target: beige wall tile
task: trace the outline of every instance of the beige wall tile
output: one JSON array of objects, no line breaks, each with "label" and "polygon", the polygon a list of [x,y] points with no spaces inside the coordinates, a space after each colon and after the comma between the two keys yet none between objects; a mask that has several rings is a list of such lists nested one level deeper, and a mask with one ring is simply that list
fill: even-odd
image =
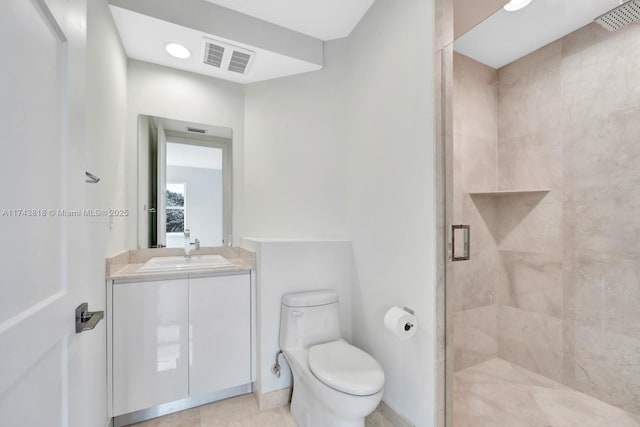
[{"label": "beige wall tile", "polygon": [[495,145],[497,134],[497,123],[498,106],[497,102],[498,90],[498,72],[494,69],[459,53],[454,53],[453,59],[454,73],[454,97],[456,101],[454,108],[454,129],[466,135],[472,135],[480,138],[493,140]]},{"label": "beige wall tile", "polygon": [[623,179],[595,186],[581,188],[566,196],[569,200],[564,205],[565,241],[568,246],[568,252],[580,250],[583,256],[598,258],[605,256],[636,257],[640,256],[640,229],[638,212],[640,212],[640,195],[637,191],[640,187],[640,177]]},{"label": "beige wall tile", "polygon": [[520,137],[546,130],[561,128],[561,96],[562,92],[560,71],[561,57],[561,42],[554,42],[500,69],[498,73],[498,141]]},{"label": "beige wall tile", "polygon": [[628,411],[640,414],[640,356],[640,339],[602,329],[586,326],[578,322],[568,323],[565,329],[565,382],[571,387]]},{"label": "beige wall tile", "polygon": [[557,381],[562,381],[563,375],[563,333],[562,320],[558,318],[531,312],[507,306],[500,306],[498,313],[498,336],[499,348],[498,353],[499,357]]},{"label": "beige wall tile", "polygon": [[497,307],[493,305],[458,312],[454,314],[454,369],[457,370],[466,368],[497,356],[498,344],[496,339],[497,335]]},{"label": "beige wall tile", "polygon": [[458,53],[454,53],[453,59],[454,91],[454,104],[453,113],[455,157],[460,168],[461,178],[459,190],[463,192],[491,190],[497,188],[497,71],[485,65]]},{"label": "beige wall tile", "polygon": [[640,103],[640,86],[634,82],[637,78],[637,71],[640,66],[640,26],[636,23],[622,30],[603,36],[601,28],[586,28],[570,36],[563,50],[562,69],[561,77],[562,83],[562,119],[565,124],[571,124],[591,119],[606,120],[610,112],[638,107]]},{"label": "beige wall tile", "polygon": [[456,311],[490,305],[494,304],[497,279],[497,246],[487,222],[495,221],[495,204],[489,200],[487,204],[482,206],[482,213],[471,197],[466,194],[462,196],[464,201],[462,209],[461,223],[471,225],[471,232],[470,249],[471,259],[467,261],[456,262],[453,267],[455,276],[455,284],[452,288],[454,302],[453,306]]},{"label": "beige wall tile", "polygon": [[461,140],[462,159],[461,163],[462,185],[462,193],[490,191],[497,189],[498,170],[495,139],[488,139],[467,135],[458,134]]},{"label": "beige wall tile", "polygon": [[609,331],[622,334],[640,340],[640,310],[637,305],[640,300],[640,258],[625,258],[613,256],[603,257],[596,259],[585,256],[578,249],[576,256],[566,264],[563,276],[566,305],[566,318],[571,321],[577,321],[586,326],[605,329]]},{"label": "beige wall tile", "polygon": [[571,198],[573,192],[589,186],[601,184],[614,184],[618,182],[623,182],[630,177],[640,177],[640,171],[640,119],[640,104],[635,108],[615,111],[608,114],[605,120],[589,120],[564,126],[562,131],[563,167],[563,177],[568,198]]},{"label": "beige wall tile", "polygon": [[598,24],[592,23],[581,28],[565,36],[562,40],[562,55],[563,59],[579,53],[594,46],[603,41],[620,34],[619,32],[610,32]]},{"label": "beige wall tile", "polygon": [[497,294],[499,304],[560,318],[563,314],[562,264],[558,256],[523,252],[515,252],[501,251],[499,257],[499,270]]},{"label": "beige wall tile", "polygon": [[[491,250],[481,251],[477,256],[472,255],[470,261],[457,262],[455,275],[456,279],[456,285],[454,289],[454,297],[455,299],[454,310],[459,311],[491,305],[495,303],[497,266],[497,261],[496,252]],[[471,243],[477,246],[477,238]]]},{"label": "beige wall tile", "polygon": [[517,189],[547,189],[562,190],[562,159],[561,128],[556,128],[526,135],[521,137],[500,140],[498,147],[498,188],[502,190]]},{"label": "beige wall tile", "polygon": [[497,237],[499,250],[552,254],[561,257],[563,244],[562,237],[563,204],[559,202],[545,202],[546,194],[537,193],[528,195],[503,197],[499,201],[498,213],[499,233]]}]

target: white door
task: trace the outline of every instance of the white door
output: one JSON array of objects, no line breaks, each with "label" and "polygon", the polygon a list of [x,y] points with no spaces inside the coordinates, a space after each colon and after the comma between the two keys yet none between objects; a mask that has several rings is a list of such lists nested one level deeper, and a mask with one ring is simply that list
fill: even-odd
[{"label": "white door", "polygon": [[81,181],[85,178],[78,173],[76,154],[82,132],[83,55],[86,19],[85,0],[1,0],[0,5],[0,51],[3,57],[0,67],[0,127],[1,131],[0,178],[0,233],[2,243],[0,251],[0,426],[66,426],[70,424],[70,391],[78,386],[69,382],[69,359],[77,356],[69,351],[76,339],[74,316],[77,289],[69,285],[67,257],[71,219],[60,216],[56,209],[68,208],[69,192],[71,180]]}]

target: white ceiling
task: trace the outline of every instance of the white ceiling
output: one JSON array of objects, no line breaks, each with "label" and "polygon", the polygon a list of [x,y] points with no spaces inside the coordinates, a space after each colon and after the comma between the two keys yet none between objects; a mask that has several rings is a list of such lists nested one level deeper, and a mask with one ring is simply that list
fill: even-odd
[{"label": "white ceiling", "polygon": [[168,166],[176,166],[218,170],[222,170],[222,150],[217,148],[167,142],[167,148],[166,157]]},{"label": "white ceiling", "polygon": [[348,36],[371,6],[375,0],[206,0],[210,2],[224,7],[325,41]]},{"label": "white ceiling", "polygon": [[503,8],[455,41],[454,50],[497,69],[518,59],[586,25],[599,16],[620,4],[620,0],[533,0],[530,5],[516,12],[507,12]]},{"label": "white ceiling", "polygon": [[[275,52],[240,43],[152,17],[126,9],[111,5],[111,10],[119,33],[128,57],[138,60],[241,83],[249,83],[319,70],[322,66]],[[246,73],[241,74],[219,69],[203,63],[203,38],[218,40],[256,52]],[[167,42],[177,42],[186,46],[191,52],[191,57],[187,59],[178,59],[169,55],[164,48]]]}]

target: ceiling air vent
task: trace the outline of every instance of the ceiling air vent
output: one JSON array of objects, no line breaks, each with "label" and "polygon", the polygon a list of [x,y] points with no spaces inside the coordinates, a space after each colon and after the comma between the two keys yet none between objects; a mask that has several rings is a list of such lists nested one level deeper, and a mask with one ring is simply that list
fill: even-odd
[{"label": "ceiling air vent", "polygon": [[205,41],[205,49],[203,61],[206,64],[219,68],[221,67],[222,62],[225,50],[225,47],[218,45],[208,41]]},{"label": "ceiling air vent", "polygon": [[207,64],[223,70],[227,70],[234,73],[245,74],[247,71],[255,52],[225,43],[218,40],[203,39],[203,62]]},{"label": "ceiling air vent", "polygon": [[206,132],[206,130],[197,128],[189,127],[187,127],[187,131],[190,132],[194,133],[205,134]]},{"label": "ceiling air vent", "polygon": [[233,53],[228,67],[229,71],[240,73],[244,73],[246,70],[252,55],[246,53],[240,52],[236,50]]}]

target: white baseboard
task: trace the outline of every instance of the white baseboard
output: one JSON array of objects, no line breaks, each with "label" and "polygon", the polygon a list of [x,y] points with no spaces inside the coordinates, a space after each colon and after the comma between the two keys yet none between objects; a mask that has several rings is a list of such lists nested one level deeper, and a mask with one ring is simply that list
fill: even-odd
[{"label": "white baseboard", "polygon": [[264,411],[289,404],[291,397],[292,388],[291,387],[266,393],[261,393],[253,386],[253,393],[257,403],[260,411]]},{"label": "white baseboard", "polygon": [[408,420],[401,414],[383,400],[378,406],[377,411],[381,413],[393,426],[398,427],[415,427],[415,425]]}]

